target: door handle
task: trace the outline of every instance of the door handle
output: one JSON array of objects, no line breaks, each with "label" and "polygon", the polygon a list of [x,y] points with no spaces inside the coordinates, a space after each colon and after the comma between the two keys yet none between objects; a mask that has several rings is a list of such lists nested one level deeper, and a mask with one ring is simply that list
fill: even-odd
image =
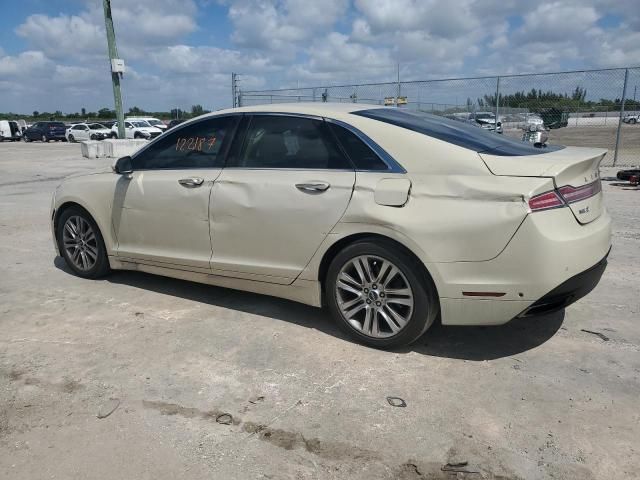
[{"label": "door handle", "polygon": [[199,177],[189,177],[191,178],[186,178],[178,180],[179,184],[186,188],[195,188],[200,186],[204,183],[204,179]]},{"label": "door handle", "polygon": [[325,182],[314,182],[312,183],[300,183],[295,185],[297,189],[303,192],[308,193],[320,193],[324,192],[330,188],[330,184]]}]

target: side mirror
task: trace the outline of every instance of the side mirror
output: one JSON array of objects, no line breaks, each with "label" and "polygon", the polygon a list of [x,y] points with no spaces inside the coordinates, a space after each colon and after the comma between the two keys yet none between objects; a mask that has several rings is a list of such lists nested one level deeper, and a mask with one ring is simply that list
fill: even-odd
[{"label": "side mirror", "polygon": [[114,172],[121,175],[129,174],[133,172],[132,161],[131,156],[120,157],[114,164],[113,167]]}]

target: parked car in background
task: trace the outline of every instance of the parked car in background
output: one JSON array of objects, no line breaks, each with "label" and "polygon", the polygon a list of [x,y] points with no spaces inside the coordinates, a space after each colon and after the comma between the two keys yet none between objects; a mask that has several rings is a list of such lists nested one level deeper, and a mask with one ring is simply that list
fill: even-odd
[{"label": "parked car in background", "polygon": [[0,120],[0,142],[7,140],[12,141],[16,141],[21,139],[22,135],[22,131],[18,122],[10,120]]},{"label": "parked car in background", "polygon": [[130,116],[132,117],[126,117],[124,121],[143,121],[147,123],[153,127],[157,128],[163,131],[167,131],[168,127],[165,123],[158,119],[153,117],[136,117]]},{"label": "parked car in background", "polygon": [[84,140],[101,140],[111,136],[111,129],[99,123],[82,123],[78,124],[75,124],[68,128],[66,132],[66,137],[69,142],[72,142]]},{"label": "parked car in background", "polygon": [[390,348],[415,342],[439,318],[444,325],[492,325],[562,309],[593,290],[605,269],[611,244],[611,219],[604,206],[598,169],[607,149],[549,146],[543,149],[463,123],[436,116],[375,105],[318,103],[243,107],[204,115],[176,127],[131,155],[117,160],[112,170],[70,177],[55,189],[50,216],[56,249],[73,272],[84,278],[101,277],[113,269],[130,269],[286,298],[318,307],[326,305],[338,324],[356,340],[376,348]]},{"label": "parked car in background", "polygon": [[[146,122],[141,120],[135,121],[125,121],[125,134],[127,139],[151,139],[161,135],[163,131],[150,125]],[[118,138],[118,125],[116,121],[111,129],[111,138]]]},{"label": "parked car in background", "polygon": [[66,128],[67,128],[63,122],[49,121],[41,121],[35,123],[30,127],[26,129],[23,135],[24,142],[28,142],[34,140],[40,140],[47,143],[49,140],[62,141],[66,141]]},{"label": "parked car in background", "polygon": [[629,114],[624,116],[622,120],[625,123],[631,124],[635,124],[640,123],[640,114],[636,113],[632,114]]},{"label": "parked car in background", "polygon": [[106,127],[106,128],[111,129],[116,122],[116,120],[100,120],[100,122],[98,122]]},{"label": "parked car in background", "polygon": [[167,129],[169,129],[173,128],[178,125],[184,122],[186,120],[180,119],[172,119],[168,124]]},{"label": "parked car in background", "polygon": [[498,133],[503,133],[502,123],[499,119],[496,123],[496,118],[494,113],[490,112],[476,112],[469,115],[469,120],[470,120],[476,123],[482,128],[486,130],[491,131]]}]

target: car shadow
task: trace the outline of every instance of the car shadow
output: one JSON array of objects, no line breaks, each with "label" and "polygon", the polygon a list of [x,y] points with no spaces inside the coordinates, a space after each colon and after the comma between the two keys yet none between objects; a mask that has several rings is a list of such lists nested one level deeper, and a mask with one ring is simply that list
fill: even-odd
[{"label": "car shadow", "polygon": [[[430,328],[426,335],[410,346],[395,350],[396,354],[414,352],[429,356],[476,361],[490,360],[517,355],[541,345],[551,338],[561,327],[564,320],[564,310],[543,316],[516,319],[502,326],[480,327],[446,326],[437,323]],[[127,271],[115,271],[104,280],[106,281],[202,303],[270,318],[314,329],[343,340],[351,342],[350,338],[337,327],[326,309],[320,309],[284,299],[149,274],[141,272]],[[74,275],[60,256],[54,260],[54,265],[59,269],[69,274]]]}]

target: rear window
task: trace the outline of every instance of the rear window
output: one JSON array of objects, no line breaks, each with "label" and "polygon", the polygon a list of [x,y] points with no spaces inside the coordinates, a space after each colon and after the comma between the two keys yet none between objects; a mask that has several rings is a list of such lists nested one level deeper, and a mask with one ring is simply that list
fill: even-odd
[{"label": "rear window", "polygon": [[420,112],[409,112],[393,108],[381,108],[357,111],[353,114],[387,123],[404,128],[480,153],[486,153],[499,156],[520,156],[541,154],[565,148],[560,146],[550,145],[540,148],[535,147],[529,143],[506,137],[501,134],[493,133],[467,123]]},{"label": "rear window", "polygon": [[51,122],[47,125],[54,127],[61,127],[66,128],[64,123],[60,122]]}]

